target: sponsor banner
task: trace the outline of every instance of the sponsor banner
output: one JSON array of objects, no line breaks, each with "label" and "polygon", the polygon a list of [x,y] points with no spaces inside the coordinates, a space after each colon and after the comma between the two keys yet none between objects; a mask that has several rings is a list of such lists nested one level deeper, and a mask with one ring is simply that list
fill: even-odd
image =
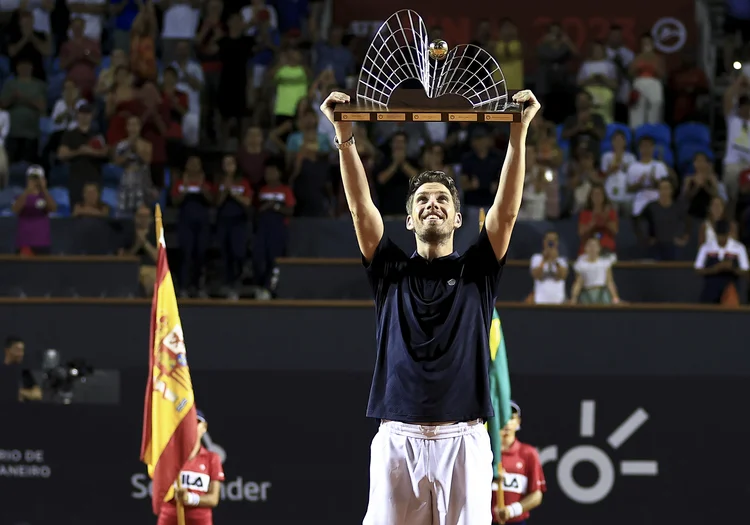
[{"label": "sponsor banner", "polygon": [[[750,397],[750,387],[745,380],[724,378],[612,378],[513,376],[513,395],[524,411],[519,439],[538,447],[548,485],[543,505],[533,513],[533,522],[539,525],[568,525],[590,523],[617,525],[678,523],[701,524],[707,507],[717,523],[742,514],[746,487],[744,467],[750,460],[745,444],[750,440],[750,421],[735,409],[736,401]],[[226,477],[214,522],[219,525],[303,523],[318,525],[348,525],[361,522],[367,504],[369,447],[377,425],[364,417],[370,374],[295,372],[214,372],[195,373],[196,399],[209,421],[209,439],[205,444],[223,458]],[[149,480],[138,458],[143,382],[139,376],[123,375],[123,404],[115,406],[6,406],[0,436],[0,493],[13,496],[3,499],[2,525],[47,525],[155,523],[149,499]],[[720,487],[722,505],[712,505],[714,487]],[[191,483],[199,478],[188,473]]]},{"label": "sponsor banner", "polygon": [[588,53],[588,46],[591,42],[605,39],[612,24],[621,25],[626,45],[636,51],[642,34],[649,33],[653,35],[657,49],[666,54],[678,53],[697,40],[695,21],[695,2],[691,0],[665,0],[661,2],[646,0],[633,0],[626,2],[599,2],[592,0],[574,0],[562,2],[548,2],[535,6],[531,13],[516,9],[510,4],[494,3],[488,15],[488,4],[480,0],[466,0],[459,2],[444,0],[414,0],[407,2],[393,0],[353,3],[342,0],[335,0],[334,5],[334,21],[347,27],[357,35],[368,37],[392,14],[401,9],[412,9],[421,15],[428,27],[440,26],[449,45],[468,43],[473,39],[475,29],[480,21],[489,20],[494,31],[501,20],[508,16],[518,27],[520,37],[526,47],[527,73],[533,70],[535,55],[533,48],[538,45],[552,22],[558,22],[585,57]]}]

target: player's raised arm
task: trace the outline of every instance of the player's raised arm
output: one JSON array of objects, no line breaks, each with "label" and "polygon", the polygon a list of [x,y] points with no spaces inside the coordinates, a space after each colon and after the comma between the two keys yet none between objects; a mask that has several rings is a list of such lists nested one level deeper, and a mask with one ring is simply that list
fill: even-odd
[{"label": "player's raised arm", "polygon": [[533,93],[529,89],[517,92],[513,97],[514,102],[521,104],[523,111],[520,123],[512,123],[507,154],[501,172],[498,189],[492,206],[486,216],[485,223],[485,229],[498,261],[506,255],[514,225],[521,205],[525,175],[525,146],[528,127],[541,106]]},{"label": "player's raised arm", "polygon": [[384,224],[382,218],[371,197],[367,176],[354,142],[352,122],[334,122],[334,109],[337,104],[345,104],[350,102],[350,97],[343,93],[333,91],[321,105],[321,110],[332,123],[336,134],[336,144],[339,150],[339,158],[343,185],[349,209],[351,213],[360,250],[367,261],[371,261],[384,233]]}]

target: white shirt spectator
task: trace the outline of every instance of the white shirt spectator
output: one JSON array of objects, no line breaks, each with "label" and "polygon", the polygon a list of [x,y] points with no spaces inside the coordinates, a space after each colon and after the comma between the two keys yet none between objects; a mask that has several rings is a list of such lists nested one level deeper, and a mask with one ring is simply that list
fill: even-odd
[{"label": "white shirt spectator", "polygon": [[[657,181],[668,177],[668,171],[666,165],[661,161],[657,160],[653,160],[647,163],[638,161],[629,166],[628,173],[628,185],[634,185],[648,180],[655,186]],[[633,215],[638,217],[648,204],[657,200],[659,196],[659,191],[653,187],[648,189],[643,189],[635,193],[633,204]]]},{"label": "white shirt spectator", "polygon": [[[627,188],[628,182],[628,171],[631,165],[635,164],[637,160],[634,154],[630,152],[624,152],[622,158],[619,169],[609,175],[605,181],[605,190],[610,200],[617,203],[628,202],[632,202],[634,195],[628,192]],[[601,162],[601,173],[607,173],[615,158],[615,153],[611,151],[602,155]]]},{"label": "white shirt spectator", "polygon": [[[569,263],[563,258],[559,256],[555,262],[546,262],[544,268],[544,273],[542,278],[534,281],[534,288],[533,295],[535,304],[561,304],[565,302],[566,297],[565,284],[565,279],[556,279],[557,266],[567,268]],[[536,254],[531,257],[530,270],[536,268],[543,262],[544,258],[543,254]]]},{"label": "white shirt spectator", "polygon": [[52,128],[55,131],[72,130],[77,127],[77,113],[79,108],[87,102],[83,99],[80,99],[75,103],[73,108],[69,108],[63,98],[59,98],[52,109],[51,119],[53,123]]},{"label": "white shirt spectator", "polygon": [[584,81],[595,75],[601,75],[616,81],[617,79],[617,71],[615,65],[608,59],[603,60],[586,60],[581,66],[579,70],[577,79],[579,83]]},{"label": "white shirt spectator", "polygon": [[727,132],[726,149],[724,159],[724,164],[746,164],[750,163],[750,123],[735,115],[726,116],[727,124]]},{"label": "white shirt spectator", "polygon": [[[635,56],[634,52],[624,46],[617,48],[607,48],[607,57],[615,63],[619,58],[620,63],[627,69]],[[620,81],[616,100],[621,103],[627,104],[629,101],[631,86],[629,81],[626,75],[623,75]]]},{"label": "white shirt spectator", "polygon": [[[537,191],[537,188],[533,180],[529,180],[529,176],[527,173],[522,199],[522,203],[518,215],[519,220],[541,221],[546,219],[547,197],[547,193],[546,188],[542,188],[541,191]],[[532,177],[536,175],[532,174]]]},{"label": "white shirt spectator", "polygon": [[50,21],[50,14],[55,4],[55,0],[29,0],[28,5],[32,10],[34,21],[33,27],[34,31],[42,32],[46,34],[49,34],[51,30]]},{"label": "white shirt spectator", "polygon": [[707,257],[711,255],[719,259],[722,262],[727,254],[734,255],[737,259],[740,270],[745,271],[750,271],[750,265],[748,261],[748,255],[745,246],[741,243],[733,239],[729,238],[725,246],[721,247],[716,240],[710,240],[704,243],[699,249],[694,265],[695,269],[704,269]]},{"label": "white shirt spectator", "polygon": [[174,3],[163,13],[162,38],[171,39],[189,39],[191,40],[195,38],[200,14],[200,10],[192,7],[190,0],[181,0]]},{"label": "white shirt spectator", "polygon": [[[274,6],[267,5],[263,8],[268,11],[269,17],[269,27],[273,29],[278,29],[278,17],[277,12]],[[251,4],[242,8],[241,13],[244,22],[248,25],[253,18],[254,12],[254,8]],[[250,26],[246,32],[246,36],[254,36],[258,29],[254,26]]]},{"label": "white shirt spectator", "polygon": [[200,64],[193,60],[188,60],[184,71],[176,61],[170,65],[177,71],[178,81],[176,86],[177,90],[187,93],[189,105],[188,109],[190,113],[200,114],[201,109],[200,98],[200,89],[193,89],[186,79],[187,74],[199,81],[201,86],[205,83],[203,70]]},{"label": "white shirt spectator", "polygon": [[75,13],[74,10],[76,5],[106,5],[110,2],[106,0],[67,0],[67,4],[71,12],[71,18],[82,18],[85,22],[84,35],[89,38],[98,42],[100,42],[102,33],[104,16],[99,14],[79,13]]},{"label": "white shirt spectator", "polygon": [[583,289],[597,288],[607,286],[607,277],[608,271],[615,261],[610,257],[599,257],[594,261],[589,260],[585,254],[579,257],[574,264],[574,269],[577,275],[581,276]]}]

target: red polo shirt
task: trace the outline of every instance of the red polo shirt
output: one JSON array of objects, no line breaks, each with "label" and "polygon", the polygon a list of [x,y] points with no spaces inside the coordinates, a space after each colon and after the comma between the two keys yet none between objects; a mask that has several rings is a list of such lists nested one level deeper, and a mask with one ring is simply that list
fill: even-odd
[{"label": "red polo shirt", "polygon": [[[504,505],[508,506],[516,502],[520,502],[525,496],[538,490],[546,492],[546,483],[538,453],[535,447],[516,440],[507,450],[502,452]],[[506,523],[522,522],[530,517],[529,511],[511,520]],[[496,486],[493,486],[493,509],[496,501]]]}]

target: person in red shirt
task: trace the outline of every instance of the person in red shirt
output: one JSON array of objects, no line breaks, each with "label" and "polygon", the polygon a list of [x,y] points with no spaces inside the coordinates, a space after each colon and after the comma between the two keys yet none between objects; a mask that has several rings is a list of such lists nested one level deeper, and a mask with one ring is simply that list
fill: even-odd
[{"label": "person in red shirt", "polygon": [[516,439],[516,432],[520,430],[521,416],[520,406],[511,401],[511,419],[501,431],[502,447],[502,483],[504,506],[499,506],[496,498],[498,487],[493,482],[493,516],[496,522],[502,524],[509,523],[525,525],[530,515],[530,511],[542,504],[543,494],[546,490],[546,483],[539,456],[535,447],[521,442]]},{"label": "person in red shirt", "polygon": [[293,214],[296,203],[292,189],[288,185],[281,183],[281,161],[271,159],[266,162],[265,173],[265,184],[258,190],[258,212],[256,218],[257,231],[254,240],[253,258],[254,274],[259,289],[258,298],[267,299],[271,297],[274,286],[273,279],[276,259],[285,255],[287,240],[287,229],[289,218]]},{"label": "person in red shirt", "polygon": [[201,442],[204,435],[207,431],[207,420],[199,409],[197,413],[198,425],[197,429],[198,437],[195,447],[190,457],[183,467],[180,474],[182,488],[175,488],[174,498],[162,505],[158,519],[157,525],[178,525],[176,501],[182,500],[185,511],[185,525],[213,525],[212,509],[216,507],[220,500],[221,484],[225,479],[222,463],[219,456],[203,447]]},{"label": "person in red shirt", "polygon": [[619,226],[617,213],[607,197],[604,187],[599,184],[595,184],[591,188],[586,206],[579,214],[578,229],[580,244],[579,254],[583,254],[585,245],[590,238],[597,237],[600,241],[602,250],[606,253],[614,253],[616,249],[616,236],[619,230]]}]

